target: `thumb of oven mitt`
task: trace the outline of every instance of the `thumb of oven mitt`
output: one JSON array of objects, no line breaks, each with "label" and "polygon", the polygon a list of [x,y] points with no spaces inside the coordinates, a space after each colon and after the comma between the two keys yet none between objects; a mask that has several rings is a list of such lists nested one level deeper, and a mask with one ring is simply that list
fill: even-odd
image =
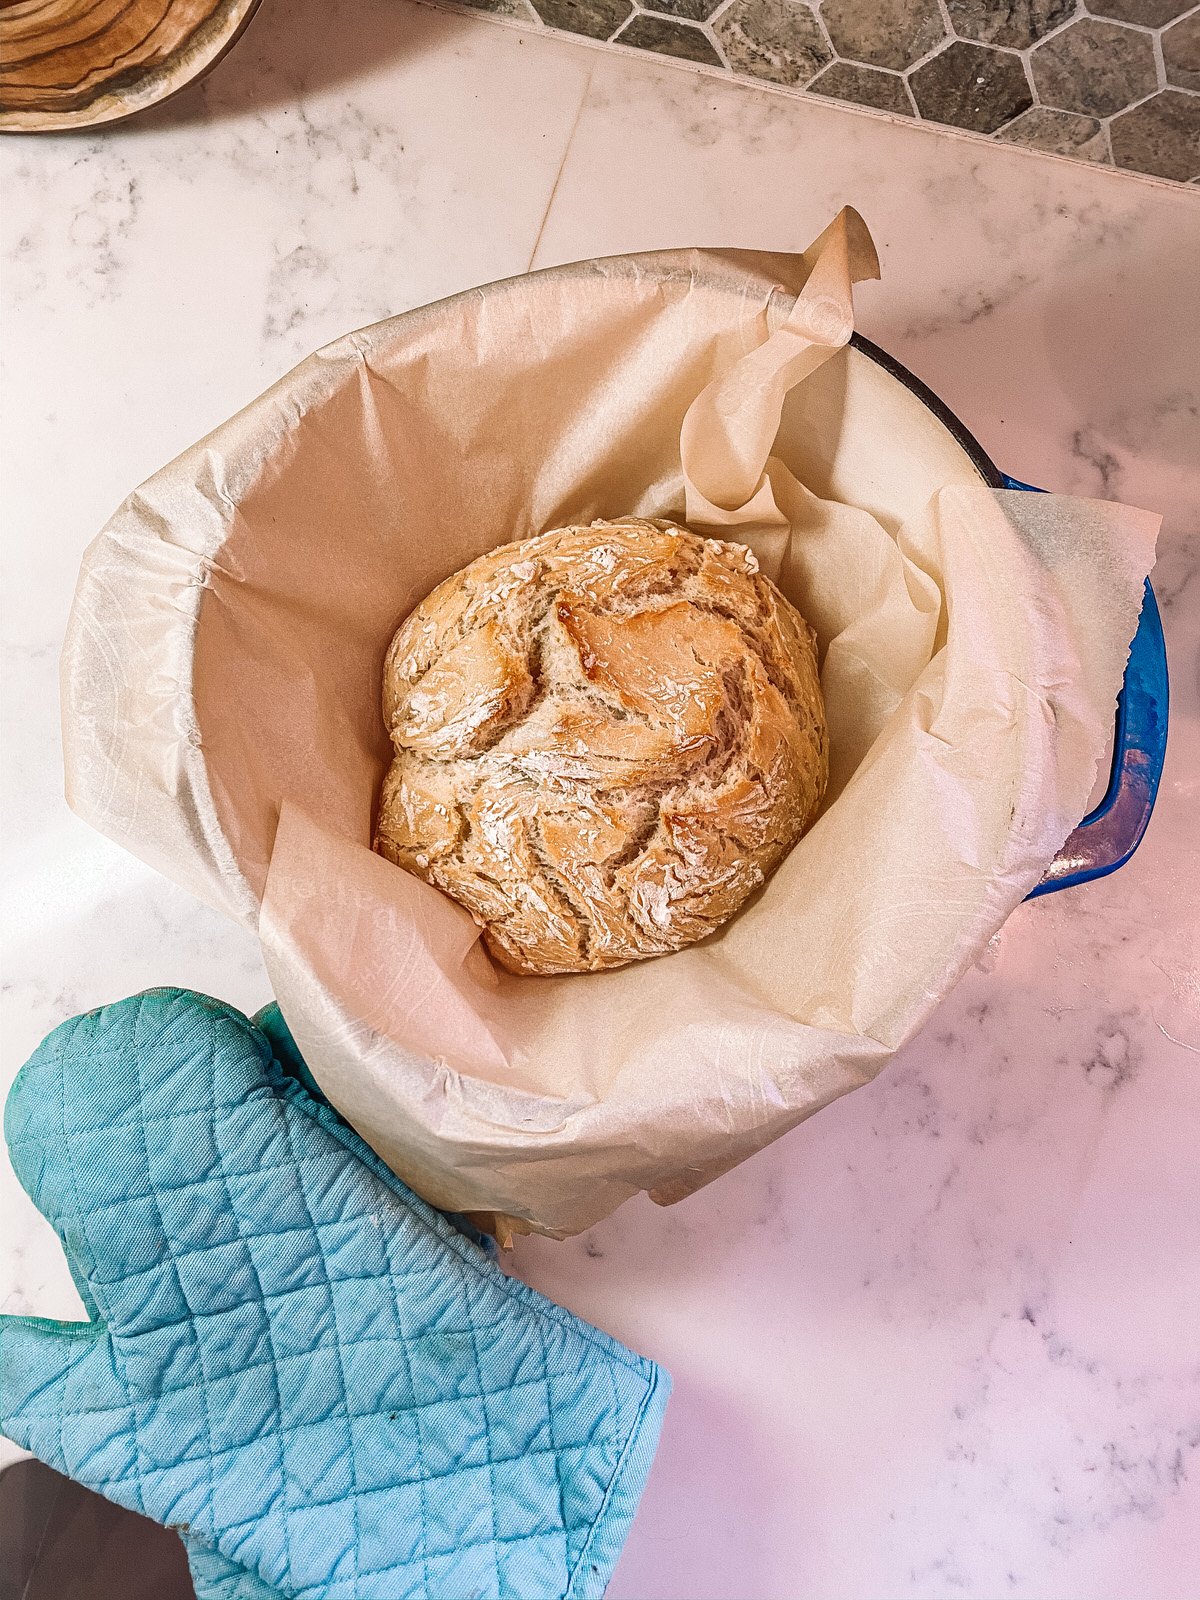
[{"label": "thumb of oven mitt", "polygon": [[657,1439],[670,1382],[661,1370],[505,1275],[481,1247],[409,1191],[338,1116],[303,1087],[305,1074],[277,1039],[230,1007],[185,991],[160,989],[75,1019],[56,1029],[17,1076],[6,1107],[6,1133],[14,1167],[27,1192],[58,1232],[91,1321],[66,1324],[33,1317],[0,1318],[0,1426],[14,1441],[86,1486],[183,1534],[200,1600],[545,1600],[601,1596],[636,1508]]}]

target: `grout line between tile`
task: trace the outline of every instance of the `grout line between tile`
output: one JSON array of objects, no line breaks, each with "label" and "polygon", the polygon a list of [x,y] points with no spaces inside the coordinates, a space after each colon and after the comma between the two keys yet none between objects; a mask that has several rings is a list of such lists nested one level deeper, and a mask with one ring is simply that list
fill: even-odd
[{"label": "grout line between tile", "polygon": [[[1031,98],[1031,105],[1027,111],[1040,107],[1041,103],[1036,83],[1033,78],[1031,56],[1032,52],[1029,46],[1018,53],[1025,79]],[[1010,125],[1016,118],[1011,118],[1001,127]],[[1022,112],[1017,115],[1024,115],[1028,112]],[[1003,131],[998,128],[997,132]]]},{"label": "grout line between tile", "polygon": [[[960,41],[957,36],[951,35],[942,39],[922,56],[899,71],[906,82],[910,79],[913,73],[941,54],[945,50],[959,42],[971,43],[974,41]],[[918,113],[920,120],[925,121],[926,119]]]},{"label": "grout line between tile", "polygon": [[1021,50],[1022,56],[1029,58],[1046,43],[1063,33],[1077,21],[1089,16],[1077,3],[1075,10],[1061,22],[1057,24]]},{"label": "grout line between tile", "polygon": [[1122,117],[1129,112],[1143,105],[1148,101],[1154,99],[1162,90],[1162,86],[1157,84],[1151,91],[1139,98],[1130,102],[1104,120],[1109,123]]},{"label": "grout line between tile", "polygon": [[1074,23],[1090,16],[1082,0],[1076,0],[1075,8],[1068,16],[1041,35],[1028,47],[1031,51],[1047,40],[1055,37],[1063,32]]},{"label": "grout line between tile", "polygon": [[1116,170],[1125,170],[1117,168],[1112,145],[1110,119],[1106,118],[1101,120],[1101,127],[1103,135],[1105,148],[1108,156],[1108,163]]},{"label": "grout line between tile", "polygon": [[1119,19],[1108,17],[1096,17],[1091,20],[1107,22],[1116,27],[1124,28],[1143,34],[1153,34],[1161,30],[1148,24],[1131,21],[1123,18]]},{"label": "grout line between tile", "polygon": [[541,241],[574,140],[587,102],[591,84],[596,68],[595,64],[589,68],[584,82],[574,118],[564,146],[560,160],[525,272],[532,271]]},{"label": "grout line between tile", "polygon": [[[724,48],[712,25],[716,15],[721,14],[734,0],[723,0],[716,13],[707,19],[683,17],[654,8],[654,0],[633,0],[633,11],[604,42],[620,44],[622,36],[639,16],[648,16],[654,19],[675,24],[686,30],[699,32],[712,45],[722,70],[733,77],[733,70],[725,53]],[[667,52],[649,51],[655,55],[667,55]],[[675,57],[686,62],[687,57]]]},{"label": "grout line between tile", "polygon": [[830,61],[827,65],[831,64],[839,59],[838,52],[834,45],[822,12],[819,0],[817,4],[810,4],[809,8],[818,26],[822,36],[830,51]]},{"label": "grout line between tile", "polygon": [[1152,49],[1154,57],[1157,80],[1156,90],[1160,91],[1168,86],[1165,63],[1161,39],[1161,30],[1155,30],[1152,35]]},{"label": "grout line between tile", "polygon": [[731,66],[725,52],[723,44],[712,25],[712,18],[698,25],[701,30],[713,45],[715,52],[727,71],[733,75]]}]

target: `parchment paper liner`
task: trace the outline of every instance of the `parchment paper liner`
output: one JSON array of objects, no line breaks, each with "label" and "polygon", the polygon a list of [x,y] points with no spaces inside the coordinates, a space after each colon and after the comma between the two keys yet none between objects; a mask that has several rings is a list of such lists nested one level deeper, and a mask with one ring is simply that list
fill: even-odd
[{"label": "parchment paper liner", "polygon": [[[324,349],[132,494],[86,553],[62,662],[68,800],[81,815],[211,903],[256,927],[281,1008],[322,1089],[405,1181],[433,1203],[558,1236],[582,1230],[640,1190],[676,1202],[876,1072],[924,1020],[1032,886],[1083,812],[1107,737],[1159,519],[1104,502],[990,490],[959,445],[907,389],[852,347],[851,282],[877,273],[862,220],[845,211],[804,257],[686,250],[581,263],[478,290],[357,332]],[[825,812],[754,901],[703,946],[613,972],[555,979],[514,978],[491,964],[465,911],[369,851],[374,798],[389,752],[379,707],[382,656],[398,622],[437,582],[489,547],[554,526],[625,514],[683,517],[696,529],[743,539],[819,631],[833,758]]]}]

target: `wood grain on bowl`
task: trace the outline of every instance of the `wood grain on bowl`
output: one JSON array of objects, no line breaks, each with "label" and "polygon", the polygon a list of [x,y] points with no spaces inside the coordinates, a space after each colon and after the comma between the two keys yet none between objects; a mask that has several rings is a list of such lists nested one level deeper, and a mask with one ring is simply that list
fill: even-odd
[{"label": "wood grain on bowl", "polygon": [[0,129],[12,131],[49,131],[91,126],[128,116],[173,94],[214,65],[238,37],[260,0],[0,0]]}]

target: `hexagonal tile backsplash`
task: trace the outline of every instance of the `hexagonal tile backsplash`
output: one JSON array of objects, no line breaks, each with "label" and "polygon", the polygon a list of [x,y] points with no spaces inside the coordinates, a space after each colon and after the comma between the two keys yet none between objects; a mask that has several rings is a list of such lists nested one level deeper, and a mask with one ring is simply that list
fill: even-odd
[{"label": "hexagonal tile backsplash", "polygon": [[495,13],[512,20],[675,57],[735,75],[883,112],[963,129],[975,134],[1178,182],[1200,184],[1200,5],[1191,0],[764,0],[433,0]]}]

